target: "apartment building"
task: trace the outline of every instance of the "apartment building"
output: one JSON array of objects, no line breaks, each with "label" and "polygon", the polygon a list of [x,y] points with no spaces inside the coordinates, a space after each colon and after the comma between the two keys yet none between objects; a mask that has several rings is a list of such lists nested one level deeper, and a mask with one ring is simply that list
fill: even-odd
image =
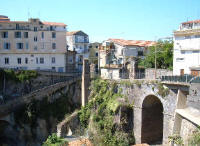
[{"label": "apartment building", "polygon": [[134,40],[112,39],[108,39],[102,43],[102,46],[99,52],[100,52],[100,61],[101,75],[103,78],[107,78],[118,79],[125,78],[129,77],[127,68],[128,69],[131,63],[131,60],[133,60],[133,58],[144,58],[145,51],[146,53],[148,48],[148,47],[153,45],[156,43],[152,41]]},{"label": "apartment building", "polygon": [[88,58],[89,56],[89,48],[88,50],[89,42],[89,36],[85,33],[84,32],[79,30],[80,31],[74,31],[68,32],[66,33],[66,37],[68,48],[68,50],[75,51],[77,52],[76,57],[76,68],[80,71],[82,70],[82,66],[83,60],[84,58]]},{"label": "apartment building", "polygon": [[173,75],[180,75],[189,74],[196,75],[200,75],[200,20],[196,20],[192,21],[182,22],[178,30],[176,31],[174,31],[174,48],[173,67]]},{"label": "apartment building", "polygon": [[13,68],[33,70],[53,70],[59,72],[66,72],[66,60],[67,62],[66,55],[67,51],[66,46],[66,26],[64,23],[50,22],[44,22],[38,19],[34,19],[32,18],[27,21],[12,21],[6,16],[0,16],[0,67],[5,68]]}]

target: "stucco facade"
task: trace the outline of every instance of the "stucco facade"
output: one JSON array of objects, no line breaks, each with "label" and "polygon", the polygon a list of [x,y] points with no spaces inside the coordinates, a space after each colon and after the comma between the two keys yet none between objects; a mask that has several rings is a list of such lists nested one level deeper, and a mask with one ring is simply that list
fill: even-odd
[{"label": "stucco facade", "polygon": [[13,68],[29,69],[52,70],[63,72],[66,70],[66,41],[65,37],[66,33],[66,25],[63,23],[47,22],[43,22],[38,19],[30,19],[27,21],[9,21],[11,20],[6,21],[0,18],[0,35],[1,33],[0,40],[0,67]]},{"label": "stucco facade", "polygon": [[190,22],[185,22],[181,24],[179,29],[178,30],[174,32],[174,48],[173,67],[173,74],[176,75],[191,74],[191,71],[196,68],[199,68],[200,66],[200,31],[199,33],[200,27],[200,22],[198,21],[188,21]]},{"label": "stucco facade", "polygon": [[[101,47],[99,51],[100,52],[99,57],[100,55],[99,59],[101,71],[101,77],[104,78],[118,79],[123,78],[127,78],[129,73],[127,72],[128,70],[128,64],[132,64],[130,63],[137,58],[144,58],[144,54],[147,52],[147,48],[150,46],[154,45],[155,42],[149,41],[138,41],[132,40],[114,39],[110,39],[103,42]],[[121,67],[114,68],[110,66],[113,65],[119,66]]]},{"label": "stucco facade", "polygon": [[68,50],[72,51],[76,51],[77,52],[76,57],[76,67],[80,72],[82,69],[82,65],[83,59],[87,59],[89,56],[89,52],[88,48],[89,42],[89,38],[87,34],[81,31],[73,31],[71,32],[67,32],[66,35],[67,44]]}]

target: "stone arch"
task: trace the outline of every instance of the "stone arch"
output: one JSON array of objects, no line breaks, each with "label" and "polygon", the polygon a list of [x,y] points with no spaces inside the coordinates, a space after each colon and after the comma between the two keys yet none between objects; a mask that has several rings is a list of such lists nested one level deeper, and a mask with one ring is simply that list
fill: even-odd
[{"label": "stone arch", "polygon": [[155,144],[162,144],[163,138],[163,121],[164,117],[163,112],[163,105],[158,97],[154,95],[149,95],[145,97],[142,104],[142,122],[141,137],[141,141],[142,143]]}]

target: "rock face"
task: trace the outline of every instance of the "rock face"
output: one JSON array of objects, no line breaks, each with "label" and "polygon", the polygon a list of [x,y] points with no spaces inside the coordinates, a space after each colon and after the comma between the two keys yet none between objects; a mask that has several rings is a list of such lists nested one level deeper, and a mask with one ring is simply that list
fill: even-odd
[{"label": "rock face", "polygon": [[[56,132],[57,128],[57,124],[64,118],[66,114],[71,113],[76,109],[80,107],[81,99],[81,81],[76,82],[71,84],[66,87],[62,88],[51,95],[40,100],[34,100],[19,108],[13,113],[9,115],[14,119],[12,122],[6,121],[2,119],[2,122],[0,119],[0,145],[5,144],[12,146],[40,146],[47,138],[51,134]],[[73,132],[73,127],[72,130]]]}]

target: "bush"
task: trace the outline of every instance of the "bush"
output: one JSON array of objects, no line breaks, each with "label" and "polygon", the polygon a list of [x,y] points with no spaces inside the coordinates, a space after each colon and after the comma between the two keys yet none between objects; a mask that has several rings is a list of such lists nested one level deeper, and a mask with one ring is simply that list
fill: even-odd
[{"label": "bush", "polygon": [[183,145],[183,140],[181,136],[177,135],[173,135],[168,137],[169,141],[170,142],[174,144],[181,145]]},{"label": "bush", "polygon": [[197,129],[199,130],[194,131],[190,139],[189,140],[189,145],[192,146],[199,146],[200,144],[200,128]]},{"label": "bush", "polygon": [[90,138],[93,142],[94,143],[98,143],[99,146],[114,146],[118,145],[121,146],[125,146],[130,144],[134,144],[134,137],[132,133],[127,133],[123,131],[121,124],[117,126],[114,122],[114,113],[115,113],[118,106],[120,106],[120,105],[117,100],[119,98],[125,98],[125,96],[121,94],[121,90],[117,90],[117,84],[114,82],[110,82],[106,80],[96,79],[97,80],[93,80],[90,88],[91,90],[90,100],[88,104],[80,110],[79,115],[80,120],[81,124],[85,128],[87,128],[89,124],[89,118],[97,133],[98,134],[92,134],[91,133]]},{"label": "bush", "polygon": [[53,134],[49,136],[45,142],[44,142],[42,146],[67,146],[68,144],[68,142],[61,138],[57,137],[57,136],[54,132]]}]

